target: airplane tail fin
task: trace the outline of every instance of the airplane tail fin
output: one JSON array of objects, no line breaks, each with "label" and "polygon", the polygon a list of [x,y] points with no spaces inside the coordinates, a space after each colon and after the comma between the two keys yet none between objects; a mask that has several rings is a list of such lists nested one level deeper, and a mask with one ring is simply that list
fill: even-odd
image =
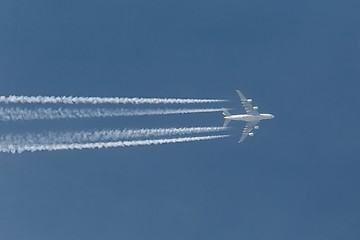
[{"label": "airplane tail fin", "polygon": [[229,119],[225,119],[223,126],[224,127],[225,127],[229,124],[231,120]]},{"label": "airplane tail fin", "polygon": [[[223,109],[223,113],[224,117],[231,116],[231,114],[229,113],[227,109]],[[229,119],[225,119],[223,126],[224,127],[225,127],[229,124],[231,120]]]},{"label": "airplane tail fin", "polygon": [[231,114],[227,111],[229,110],[223,109],[223,114],[226,118],[226,116],[231,116]]}]

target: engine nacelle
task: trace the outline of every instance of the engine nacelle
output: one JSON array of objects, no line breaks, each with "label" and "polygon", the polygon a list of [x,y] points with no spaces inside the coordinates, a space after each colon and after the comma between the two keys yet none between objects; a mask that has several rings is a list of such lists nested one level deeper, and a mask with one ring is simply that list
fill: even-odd
[{"label": "engine nacelle", "polygon": [[258,110],[258,106],[254,106],[253,108],[254,110]]},{"label": "engine nacelle", "polygon": [[254,129],[259,129],[259,126],[254,126]]},{"label": "engine nacelle", "polygon": [[247,102],[251,103],[252,101],[252,99],[247,99]]},{"label": "engine nacelle", "polygon": [[255,133],[251,132],[247,135],[252,136],[254,136],[254,134]]}]

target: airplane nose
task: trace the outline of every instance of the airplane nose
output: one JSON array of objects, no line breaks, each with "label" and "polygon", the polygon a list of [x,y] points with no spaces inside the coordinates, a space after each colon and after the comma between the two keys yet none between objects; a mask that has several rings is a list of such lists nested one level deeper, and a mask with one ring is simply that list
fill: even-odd
[{"label": "airplane nose", "polygon": [[272,115],[271,114],[271,118],[274,118],[276,116]]}]

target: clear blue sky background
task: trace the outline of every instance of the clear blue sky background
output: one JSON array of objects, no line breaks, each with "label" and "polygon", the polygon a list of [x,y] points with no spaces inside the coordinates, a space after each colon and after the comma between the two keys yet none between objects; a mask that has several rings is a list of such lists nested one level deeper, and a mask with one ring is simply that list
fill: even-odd
[{"label": "clear blue sky background", "polygon": [[[101,1],[81,0],[52,1],[40,0],[0,0],[0,95],[56,95],[224,98],[232,100],[225,106],[237,108],[232,112],[243,112],[234,89],[240,89],[258,105],[261,111],[273,113],[277,118],[262,123],[254,138],[249,138],[243,145],[236,144],[244,124],[232,123],[231,138],[213,141],[171,145],[115,149],[7,154],[0,154],[0,239],[12,240],[69,239],[217,239],[275,240],[296,239],[360,239],[359,141],[360,9],[360,1],[312,0],[291,1],[285,0],[164,1],[110,0]],[[32,132],[51,130],[79,130],[113,128],[170,127],[223,125],[220,113],[198,115],[38,122],[1,123],[0,132]]]}]

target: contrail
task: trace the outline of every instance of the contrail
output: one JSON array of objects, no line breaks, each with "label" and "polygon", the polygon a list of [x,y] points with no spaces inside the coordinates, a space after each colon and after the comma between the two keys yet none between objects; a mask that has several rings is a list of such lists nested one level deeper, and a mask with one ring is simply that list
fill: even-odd
[{"label": "contrail", "polygon": [[12,145],[16,146],[19,145],[29,145],[33,144],[36,145],[57,144],[80,143],[118,141],[124,139],[149,138],[150,137],[160,137],[176,135],[184,135],[205,133],[225,131],[229,128],[223,127],[184,127],[182,128],[164,128],[142,129],[107,130],[81,131],[52,132],[48,132],[33,134],[29,133],[25,134],[16,134],[18,135],[11,134],[0,136],[0,147]]},{"label": "contrail", "polygon": [[225,108],[201,108],[179,109],[135,109],[113,108],[115,109],[107,108],[98,108],[94,109],[88,108],[83,109],[63,108],[37,108],[33,109],[16,107],[17,108],[8,108],[0,107],[0,121],[34,120],[45,120],[64,119],[87,118],[121,117],[122,116],[134,116],[157,115],[186,114],[194,113],[198,113],[221,112]]},{"label": "contrail", "polygon": [[185,104],[206,103],[210,103],[225,102],[228,100],[218,99],[192,99],[170,98],[139,98],[135,97],[131,98],[127,97],[84,97],[62,96],[58,97],[54,96],[16,96],[13,95],[9,96],[0,96],[0,103],[7,103],[5,104],[14,103],[28,103],[51,104],[107,104]]},{"label": "contrail", "polygon": [[202,141],[222,138],[229,137],[229,135],[215,135],[211,136],[191,137],[163,139],[138,140],[134,141],[125,141],[107,142],[85,143],[56,144],[33,145],[33,144],[19,146],[13,145],[6,146],[4,147],[0,147],[0,152],[11,153],[21,153],[25,151],[35,152],[36,151],[45,151],[68,150],[72,150],[104,148],[124,147],[135,146],[156,145],[174,143],[188,142],[197,141]]}]

